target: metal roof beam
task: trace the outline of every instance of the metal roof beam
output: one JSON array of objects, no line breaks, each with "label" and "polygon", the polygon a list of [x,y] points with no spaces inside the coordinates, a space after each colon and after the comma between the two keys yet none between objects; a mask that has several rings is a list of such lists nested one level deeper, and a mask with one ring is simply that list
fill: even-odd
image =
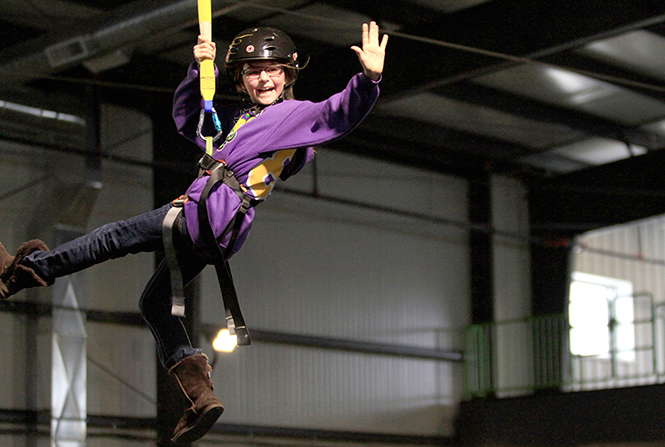
[{"label": "metal roof beam", "polygon": [[[603,0],[544,2],[519,2],[497,0],[454,13],[429,23],[403,29],[392,38],[389,58],[390,72],[383,84],[386,91],[394,91],[402,93],[406,90],[415,92],[457,82],[513,64],[506,59],[471,52],[465,49],[445,47],[439,42],[450,43],[512,56],[536,58],[558,53],[603,38],[633,29],[639,29],[665,21],[665,4],[643,1],[621,0],[609,2]],[[423,39],[431,44],[423,46]]]},{"label": "metal roof beam", "polygon": [[499,110],[536,121],[555,123],[593,135],[616,140],[645,147],[649,149],[659,149],[665,147],[665,137],[654,133],[635,128],[630,128],[608,120],[582,112],[556,106],[498,90],[466,81],[458,83],[453,86],[443,86],[436,88],[435,92],[444,96],[469,103]]}]

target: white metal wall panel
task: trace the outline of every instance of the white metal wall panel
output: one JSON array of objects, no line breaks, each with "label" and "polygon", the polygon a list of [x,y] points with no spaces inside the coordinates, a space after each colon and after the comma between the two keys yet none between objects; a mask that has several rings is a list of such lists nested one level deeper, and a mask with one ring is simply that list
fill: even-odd
[{"label": "white metal wall panel", "polygon": [[[10,314],[0,314],[0,353],[7,361],[0,363],[0,402],[3,408],[50,408],[51,371],[50,352],[51,341],[50,322],[40,321],[34,325],[28,325],[28,319],[23,316],[18,317]],[[47,349],[31,350],[36,346],[28,346],[27,343],[33,344],[44,347]],[[37,354],[37,358],[30,358],[33,354]]]},{"label": "white metal wall panel", "polygon": [[419,361],[383,356],[376,356],[275,345],[255,344],[250,348],[237,350],[230,354],[219,355],[213,376],[218,394],[227,408],[222,419],[229,423],[243,423],[304,428],[401,434],[452,434],[454,404],[460,400],[458,385],[461,378],[459,366],[432,361]]},{"label": "white metal wall panel", "polygon": [[[249,328],[429,348],[462,349],[461,328],[469,322],[467,234],[464,229],[402,216],[297,196],[278,190],[259,208],[250,239],[230,264]],[[227,409],[223,417],[225,422],[295,427],[399,433],[452,435],[453,411],[463,390],[460,364],[261,344],[257,344],[221,356],[213,376]],[[321,150],[317,158],[321,194],[452,220],[459,223],[466,222],[466,183],[458,179],[394,166]],[[221,322],[223,312],[213,272],[206,271],[203,280],[204,314],[207,323]],[[283,186],[306,191],[311,187],[311,168]]]},{"label": "white metal wall panel", "polygon": [[[646,292],[651,293],[657,303],[665,302],[665,291],[662,279],[665,272],[665,242],[663,233],[665,229],[665,217],[662,216],[626,225],[589,233],[579,238],[580,247],[575,257],[574,270],[632,281],[635,293]],[[586,246],[592,250],[585,250]],[[599,253],[602,249],[606,253]]]},{"label": "white metal wall panel", "polygon": [[87,322],[88,340],[88,366],[87,370],[88,380],[88,413],[94,415],[124,415],[142,417],[154,417],[156,413],[156,364],[155,345],[151,333],[145,328],[131,328],[99,323]]},{"label": "white metal wall panel", "polygon": [[[147,329],[135,330],[122,327],[92,325],[87,339],[90,356],[107,371],[88,363],[88,413],[95,414],[147,416],[155,414],[155,406],[136,396],[113,377],[115,375],[154,398],[155,380],[155,362],[154,343]],[[3,211],[0,215],[0,241],[12,251],[28,238],[43,236],[29,233],[28,224],[39,216],[38,200],[58,185],[81,182],[84,177],[84,158],[41,149],[0,142],[0,191],[6,194],[33,181],[34,185],[2,201]],[[0,396],[0,408],[34,409],[41,410],[50,408],[51,383],[51,319],[40,319],[36,326],[28,325],[25,316],[2,314],[0,318],[13,323],[2,324],[1,344],[11,362],[4,362],[0,368],[0,377],[9,378],[19,386],[11,386],[5,381]],[[154,257],[148,253],[107,262],[86,270],[86,306],[95,309],[136,311],[140,292],[154,270]],[[103,160],[102,165],[102,188],[89,220],[89,230],[111,221],[128,218],[153,208],[151,170]],[[110,106],[103,106],[101,127],[102,150],[106,153],[149,161],[152,156],[152,125],[148,118],[133,111]],[[49,298],[51,289],[30,289],[22,292],[12,300]],[[24,385],[28,382],[35,385],[33,390]],[[50,178],[40,182],[48,173]]]}]

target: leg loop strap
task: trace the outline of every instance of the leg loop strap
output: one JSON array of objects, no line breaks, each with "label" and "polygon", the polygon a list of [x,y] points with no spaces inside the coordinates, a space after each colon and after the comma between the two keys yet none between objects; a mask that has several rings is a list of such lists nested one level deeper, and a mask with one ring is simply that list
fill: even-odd
[{"label": "leg loop strap", "polygon": [[[247,329],[239,304],[229,265],[227,260],[231,253],[238,233],[246,212],[254,203],[245,195],[232,171],[223,165],[214,168],[211,172],[198,204],[198,217],[201,235],[212,257],[221,291],[225,309],[227,328],[230,334],[237,336],[237,345],[242,346],[251,344],[251,338]],[[222,251],[211,227],[207,207],[207,199],[210,192],[218,182],[222,182],[232,188],[241,198],[243,204],[232,220],[225,229],[220,238],[224,237],[232,230],[231,238],[226,250]]]},{"label": "leg loop strap", "polygon": [[185,308],[184,285],[181,270],[177,258],[177,253],[174,242],[174,229],[178,227],[176,224],[182,215],[184,200],[181,198],[173,202],[173,206],[168,212],[162,224],[162,235],[165,253],[165,258],[170,271],[171,283],[172,315],[180,317],[185,317]]}]

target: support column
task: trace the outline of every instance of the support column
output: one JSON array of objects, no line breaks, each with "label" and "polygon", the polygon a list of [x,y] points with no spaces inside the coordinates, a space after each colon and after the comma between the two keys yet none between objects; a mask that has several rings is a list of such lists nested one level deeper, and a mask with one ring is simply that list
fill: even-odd
[{"label": "support column", "polygon": [[[494,322],[493,246],[491,200],[491,174],[482,174],[470,180],[468,196],[469,222],[474,225],[469,234],[471,289],[471,314],[473,324],[481,324]],[[490,329],[478,332],[476,342],[478,346],[475,369],[483,383],[483,387],[490,392],[496,389],[496,343],[494,331]]]},{"label": "support column", "polygon": [[490,175],[486,174],[470,180],[468,197],[469,205],[469,219],[471,224],[478,225],[478,228],[470,231],[471,292],[472,312],[472,319],[474,324],[493,322],[494,318],[493,267],[493,237],[491,231],[492,220],[491,205],[491,190]]}]

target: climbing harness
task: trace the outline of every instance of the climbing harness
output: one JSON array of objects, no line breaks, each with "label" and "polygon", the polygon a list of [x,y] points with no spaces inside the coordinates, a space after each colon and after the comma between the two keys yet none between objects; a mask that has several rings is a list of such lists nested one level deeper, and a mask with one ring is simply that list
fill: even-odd
[{"label": "climbing harness", "polygon": [[[247,196],[231,170],[224,163],[205,154],[199,163],[201,176],[205,175],[209,176],[198,203],[197,209],[200,231],[206,247],[210,251],[223,298],[226,314],[227,327],[230,333],[237,335],[237,344],[241,346],[251,344],[251,339],[243,318],[239,305],[229,265],[227,260],[232,253],[238,234],[247,211],[259,202]],[[213,188],[220,182],[231,188],[238,196],[241,202],[239,209],[219,237],[215,238],[209,219],[207,204],[208,197]],[[226,250],[222,251],[219,242],[230,233],[231,235]]]},{"label": "climbing harness", "polygon": [[[227,259],[231,255],[246,213],[251,208],[260,203],[246,194],[234,175],[224,162],[205,154],[198,163],[199,169],[199,178],[209,176],[199,199],[197,209],[200,231],[215,268],[223,299],[226,315],[226,321],[229,332],[237,336],[237,344],[241,346],[251,344],[251,339],[242,315]],[[183,196],[174,201],[162,224],[165,256],[171,275],[172,307],[172,315],[185,317],[184,296],[184,284],[181,271],[178,263],[174,240],[174,232],[177,227],[176,223],[181,217],[184,205],[189,199]],[[231,188],[238,196],[241,202],[240,206],[233,218],[219,237],[215,238],[209,219],[207,200],[212,189],[221,182]],[[225,238],[230,232],[231,236],[226,250],[222,251],[219,242]]]}]

